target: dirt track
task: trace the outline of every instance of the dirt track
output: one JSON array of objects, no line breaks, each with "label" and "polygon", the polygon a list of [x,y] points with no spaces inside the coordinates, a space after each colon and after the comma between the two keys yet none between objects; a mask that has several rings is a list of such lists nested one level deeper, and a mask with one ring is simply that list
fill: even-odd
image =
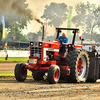
[{"label": "dirt track", "polygon": [[13,72],[14,70],[14,66],[15,68],[16,63],[0,63],[0,72]]},{"label": "dirt track", "polygon": [[[24,81],[26,82],[17,82],[14,77],[0,77],[0,100],[21,100],[19,99],[24,100],[85,100],[83,99],[90,100],[100,100],[100,82],[92,83],[82,83],[78,84],[77,82],[77,84],[73,83],[66,83],[66,81],[60,81],[59,83],[55,84],[48,84],[48,82],[46,81],[36,81],[31,77],[26,77],[28,78]],[[10,65],[10,66],[12,65],[7,63],[8,66],[7,67]],[[13,67],[13,65],[11,69],[15,69]],[[1,68],[1,63],[0,66]]]}]

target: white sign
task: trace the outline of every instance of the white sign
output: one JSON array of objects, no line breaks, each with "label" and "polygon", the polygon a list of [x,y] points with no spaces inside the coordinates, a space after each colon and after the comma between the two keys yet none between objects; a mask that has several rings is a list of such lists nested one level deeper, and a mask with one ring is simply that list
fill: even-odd
[{"label": "white sign", "polygon": [[[13,50],[7,50],[8,57],[29,57],[30,53],[30,51],[19,51],[15,50],[17,51]],[[6,53],[5,50],[0,50],[0,57],[6,57]]]}]

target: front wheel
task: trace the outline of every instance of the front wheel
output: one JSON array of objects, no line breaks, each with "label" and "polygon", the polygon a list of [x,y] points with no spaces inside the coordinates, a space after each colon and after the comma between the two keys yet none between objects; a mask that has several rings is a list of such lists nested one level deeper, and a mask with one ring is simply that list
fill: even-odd
[{"label": "front wheel", "polygon": [[50,84],[54,84],[58,82],[60,77],[60,68],[56,65],[51,65],[48,71],[48,76],[47,77],[48,81]]},{"label": "front wheel", "polygon": [[25,64],[16,64],[15,69],[14,73],[15,71],[15,77],[17,81],[21,82],[25,81],[25,80],[27,76],[27,69],[25,69]]},{"label": "front wheel", "polygon": [[44,73],[37,72],[33,72],[32,75],[34,79],[34,80],[39,81],[45,79],[43,78],[44,74]]}]

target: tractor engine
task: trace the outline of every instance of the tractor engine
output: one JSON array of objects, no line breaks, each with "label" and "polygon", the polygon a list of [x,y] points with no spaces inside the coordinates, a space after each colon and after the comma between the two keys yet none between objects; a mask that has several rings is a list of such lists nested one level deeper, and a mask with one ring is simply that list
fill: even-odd
[{"label": "tractor engine", "polygon": [[51,60],[52,62],[53,58],[54,52],[47,51],[46,54],[46,59],[47,61]]}]

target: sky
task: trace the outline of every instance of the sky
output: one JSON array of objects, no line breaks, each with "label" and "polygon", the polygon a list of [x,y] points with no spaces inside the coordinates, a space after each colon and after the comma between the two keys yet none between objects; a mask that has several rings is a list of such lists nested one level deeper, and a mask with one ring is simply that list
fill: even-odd
[{"label": "sky", "polygon": [[[100,5],[100,1],[98,0],[83,0],[85,1],[81,0],[27,0],[26,4],[27,2],[29,6],[29,7],[32,11],[32,14],[37,18],[38,18],[44,22],[46,21],[43,21],[40,17],[43,15],[44,11],[46,5],[50,5],[51,2],[61,3],[65,3],[67,6],[67,10],[69,6],[73,6],[73,9],[72,16],[75,16],[76,15],[75,10],[75,5],[79,3],[79,2],[83,2],[86,3],[88,1],[91,3],[95,4]],[[28,22],[28,26],[26,30],[25,28],[23,31],[24,34],[26,34],[30,32],[35,32],[35,33],[39,31],[41,26],[42,25],[33,19],[29,24]],[[47,27],[47,31],[49,34],[47,35],[52,35],[53,34],[55,30],[54,27],[47,26],[49,27]],[[67,20],[60,26],[61,27],[67,27]],[[74,23],[73,25],[72,23],[72,27],[75,27]]]}]

